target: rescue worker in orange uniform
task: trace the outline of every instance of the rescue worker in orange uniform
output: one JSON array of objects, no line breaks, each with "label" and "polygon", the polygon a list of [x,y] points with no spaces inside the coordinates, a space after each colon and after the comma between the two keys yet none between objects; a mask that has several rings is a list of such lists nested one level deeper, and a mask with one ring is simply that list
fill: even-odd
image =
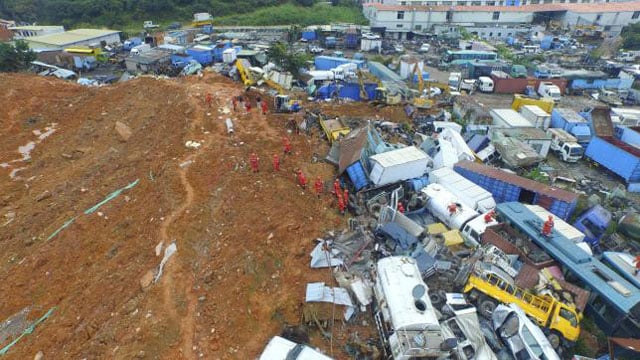
[{"label": "rescue worker in orange uniform", "polygon": [[338,195],[338,208],[340,212],[340,214],[344,215],[345,214],[346,206],[342,196],[339,192]]},{"label": "rescue worker in orange uniform", "polygon": [[284,138],[283,136],[283,140],[284,154],[291,154],[292,148],[292,146],[289,139],[285,136]]},{"label": "rescue worker in orange uniform", "polygon": [[280,159],[278,155],[276,154],[274,154],[273,159],[273,167],[275,171],[280,171]]},{"label": "rescue worker in orange uniform", "polygon": [[553,218],[550,214],[548,217],[548,220],[544,222],[542,230],[542,234],[545,236],[549,236],[551,233],[554,226]]},{"label": "rescue worker in orange uniform", "polygon": [[297,173],[297,177],[299,185],[304,189],[306,189],[307,181],[306,177],[305,176],[302,171],[303,170],[298,170]]},{"label": "rescue worker in orange uniform", "polygon": [[256,153],[252,153],[249,158],[250,164],[251,167],[253,172],[255,173],[259,172],[259,159]]},{"label": "rescue worker in orange uniform", "polygon": [[403,202],[398,202],[397,209],[398,212],[400,213],[404,213],[405,211],[405,209],[402,203]]}]

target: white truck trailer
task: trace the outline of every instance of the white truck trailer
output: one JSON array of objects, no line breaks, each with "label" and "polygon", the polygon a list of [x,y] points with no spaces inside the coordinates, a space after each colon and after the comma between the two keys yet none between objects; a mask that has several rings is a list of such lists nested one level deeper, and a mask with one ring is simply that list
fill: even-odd
[{"label": "white truck trailer", "polygon": [[465,203],[478,212],[483,213],[494,210],[496,203],[491,193],[467,179],[450,168],[444,167],[433,171],[429,175],[429,182],[439,184]]},{"label": "white truck trailer", "polygon": [[375,186],[380,186],[423,176],[434,163],[427,154],[414,146],[408,146],[403,148],[390,151],[374,155],[370,157],[371,165],[370,179]]},{"label": "white truck trailer", "polygon": [[488,226],[499,224],[490,212],[481,214],[468,205],[464,203],[456,196],[439,184],[430,184],[421,190],[427,196],[427,209],[437,218],[451,229],[459,230],[464,239],[466,244],[470,246],[478,246],[480,242],[480,238]]},{"label": "white truck trailer", "polygon": [[385,351],[390,352],[390,358],[397,360],[405,360],[421,358],[437,358],[448,353],[442,349],[443,339],[442,331],[434,308],[430,300],[427,286],[424,282],[416,262],[413,258],[402,256],[393,256],[379,260],[376,266],[377,273],[374,292],[377,308],[374,313],[375,320],[382,342],[385,346]]}]

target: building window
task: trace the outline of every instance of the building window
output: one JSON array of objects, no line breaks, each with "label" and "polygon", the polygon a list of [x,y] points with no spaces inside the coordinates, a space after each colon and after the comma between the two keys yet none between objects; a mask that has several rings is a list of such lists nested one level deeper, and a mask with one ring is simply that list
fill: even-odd
[{"label": "building window", "polygon": [[635,11],[632,16],[632,19],[638,19],[640,16],[640,11]]},{"label": "building window", "polygon": [[521,3],[521,5],[526,5],[527,4],[526,0],[522,0]]},{"label": "building window", "polygon": [[503,1],[499,1],[498,4],[499,6],[503,6],[504,4],[504,2]]},{"label": "building window", "polygon": [[479,1],[472,1],[471,5],[474,6],[480,6],[481,4],[481,2]]},{"label": "building window", "polygon": [[495,6],[495,2],[493,1],[489,1],[485,3],[487,4],[485,5],[490,6]]},{"label": "building window", "polygon": [[403,28],[403,24],[396,24],[396,28]]},{"label": "building window", "polygon": [[489,35],[490,38],[494,37],[493,36],[493,32],[490,32]]},{"label": "building window", "polygon": [[553,3],[553,0],[544,0],[543,3],[545,4],[549,4]]},{"label": "building window", "polygon": [[430,1],[425,3],[427,4],[425,5],[430,6],[437,6],[438,4],[438,2],[436,1]]},{"label": "building window", "polygon": [[406,4],[406,2],[405,1],[401,1],[400,4],[400,5],[405,6]]},{"label": "building window", "polygon": [[577,0],[569,0],[570,3],[577,3]]},{"label": "building window", "polygon": [[398,11],[397,14],[397,19],[400,20],[404,19],[404,11]]},{"label": "building window", "polygon": [[539,4],[539,0],[531,0],[530,3],[531,4]]},{"label": "building window", "polygon": [[422,30],[422,26],[420,25],[416,25],[415,24],[414,29],[418,31]]},{"label": "building window", "polygon": [[500,12],[493,12],[493,14],[492,19],[495,20],[499,20],[500,14]]},{"label": "building window", "polygon": [[564,3],[567,1],[565,0],[559,0],[560,3]]},{"label": "building window", "polygon": [[467,2],[465,1],[458,1],[457,4],[459,6],[466,6],[467,4]]},{"label": "building window", "polygon": [[596,17],[595,22],[596,20],[596,22],[601,20],[602,16],[602,14],[598,14]]},{"label": "building window", "polygon": [[497,34],[497,38],[498,36],[499,38],[503,36],[502,35],[501,32],[498,32]]}]

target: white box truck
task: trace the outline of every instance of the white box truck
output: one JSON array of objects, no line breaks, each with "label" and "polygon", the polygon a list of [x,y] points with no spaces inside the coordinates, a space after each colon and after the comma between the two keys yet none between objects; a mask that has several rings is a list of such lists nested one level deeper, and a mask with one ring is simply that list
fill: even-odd
[{"label": "white box truck", "polygon": [[538,93],[541,97],[546,98],[551,98],[554,102],[558,102],[561,98],[561,92],[559,87],[550,82],[540,82],[538,90]]},{"label": "white box truck", "polygon": [[420,358],[436,358],[448,354],[442,348],[444,341],[441,328],[434,308],[430,300],[427,286],[424,282],[414,258],[402,256],[393,256],[379,260],[376,266],[376,282],[374,288],[374,295],[376,307],[374,311],[374,318],[383,344],[389,358],[396,360],[406,360]]},{"label": "white box truck", "polygon": [[478,212],[483,213],[493,210],[496,204],[492,194],[483,188],[472,182],[448,167],[444,167],[430,172],[429,177],[429,183],[439,184],[465,203]]},{"label": "white box truck", "polygon": [[481,92],[490,93],[494,91],[494,84],[493,80],[489,77],[485,76],[480,76],[477,82],[478,86],[477,87]]},{"label": "white box truck", "polygon": [[543,130],[547,130],[549,128],[551,119],[551,115],[536,105],[525,105],[520,108],[520,114],[528,120],[529,120],[534,127],[539,128]]},{"label": "white box truck", "polygon": [[369,158],[371,162],[371,170],[369,177],[373,184],[380,186],[423,176],[428,170],[432,166],[433,162],[427,154],[413,145],[402,148],[374,155]]},{"label": "white box truck", "polygon": [[498,224],[494,217],[489,213],[481,214],[468,205],[464,203],[456,196],[439,184],[430,184],[421,190],[427,197],[427,209],[437,218],[451,229],[455,229],[459,230],[464,239],[466,245],[475,247],[479,245],[481,236],[487,227]]},{"label": "white box truck", "polygon": [[533,127],[530,121],[516,111],[512,109],[493,109],[489,111],[492,118],[494,127],[508,128],[525,127]]},{"label": "white box truck", "polygon": [[565,130],[560,128],[549,128],[547,131],[547,135],[551,136],[552,141],[551,142],[550,149],[556,153],[559,158],[566,162],[576,162],[584,156],[584,148],[578,143],[576,138]]}]

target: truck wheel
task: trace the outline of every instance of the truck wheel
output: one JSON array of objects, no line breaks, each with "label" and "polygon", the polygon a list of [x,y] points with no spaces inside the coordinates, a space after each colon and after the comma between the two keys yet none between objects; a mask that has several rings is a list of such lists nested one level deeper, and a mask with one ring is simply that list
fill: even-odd
[{"label": "truck wheel", "polygon": [[562,344],[562,339],[561,335],[557,332],[555,331],[551,331],[547,336],[547,338],[554,350],[558,350]]},{"label": "truck wheel", "polygon": [[484,317],[488,319],[491,319],[494,311],[497,306],[497,304],[494,300],[487,298],[482,298],[479,302],[479,306],[478,306],[480,314]]}]

